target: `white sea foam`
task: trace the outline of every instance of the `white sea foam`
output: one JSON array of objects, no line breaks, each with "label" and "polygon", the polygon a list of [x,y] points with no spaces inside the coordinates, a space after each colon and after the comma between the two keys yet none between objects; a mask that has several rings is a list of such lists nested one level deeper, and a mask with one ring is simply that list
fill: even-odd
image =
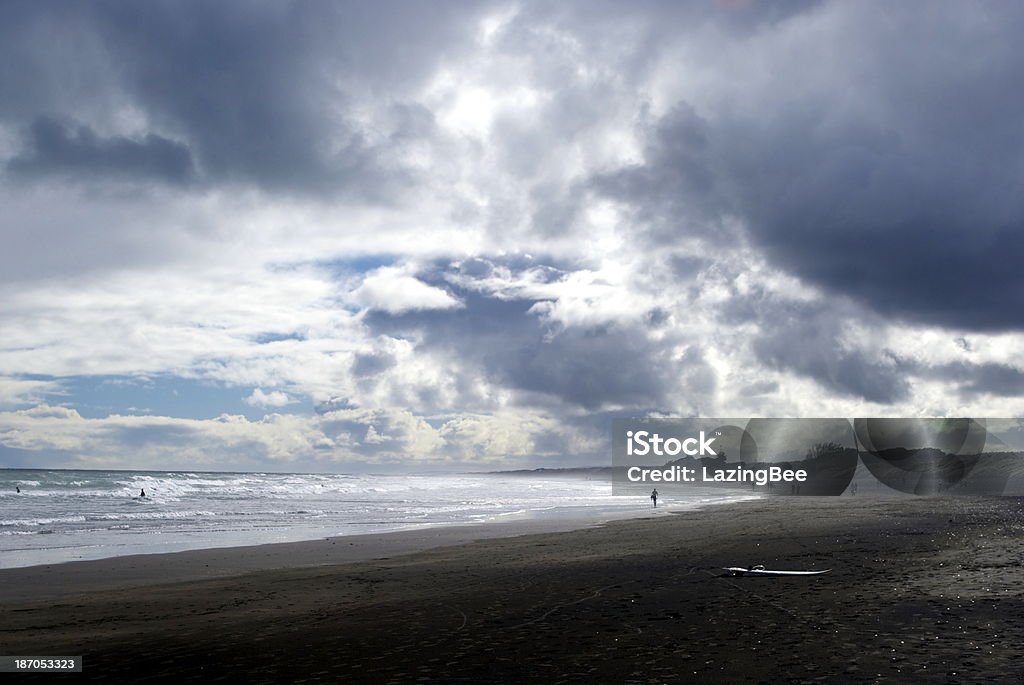
[{"label": "white sea foam", "polygon": [[[129,554],[306,539],[440,525],[475,524],[526,517],[569,517],[598,520],[651,512],[646,498],[612,496],[610,483],[600,479],[468,474],[388,476],[313,474],[109,472],[89,471],[0,471],[0,568]],[[683,501],[666,501],[658,512],[749,497],[718,491]]]}]

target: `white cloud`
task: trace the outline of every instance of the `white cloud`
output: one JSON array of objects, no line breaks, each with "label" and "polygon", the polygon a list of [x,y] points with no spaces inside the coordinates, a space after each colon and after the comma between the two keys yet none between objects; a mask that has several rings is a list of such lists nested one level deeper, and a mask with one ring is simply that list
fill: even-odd
[{"label": "white cloud", "polygon": [[295,401],[286,393],[279,391],[264,392],[261,388],[256,388],[244,401],[249,405],[262,408],[278,407],[282,407],[292,403]]},{"label": "white cloud", "polygon": [[32,380],[0,376],[0,407],[11,407],[39,402],[48,396],[53,396],[63,392],[60,383],[53,381]]},{"label": "white cloud", "polygon": [[[270,414],[256,421],[230,414],[207,420],[114,415],[104,418],[85,418],[69,408],[40,405],[31,409],[0,413],[0,454],[5,447],[39,453],[53,466],[88,468],[142,468],[165,469],[185,468],[286,470],[358,467],[367,464],[407,463],[519,466],[528,458],[598,458],[591,450],[600,449],[602,444],[587,433],[536,413],[521,411],[489,416],[466,416],[437,421],[437,426],[404,409],[340,410],[312,416]],[[549,447],[556,443],[578,452]]]},{"label": "white cloud", "polygon": [[351,299],[362,307],[384,311],[393,314],[398,314],[411,311],[460,308],[462,304],[443,289],[425,284],[399,267],[382,267],[367,275],[360,286],[351,293]]}]

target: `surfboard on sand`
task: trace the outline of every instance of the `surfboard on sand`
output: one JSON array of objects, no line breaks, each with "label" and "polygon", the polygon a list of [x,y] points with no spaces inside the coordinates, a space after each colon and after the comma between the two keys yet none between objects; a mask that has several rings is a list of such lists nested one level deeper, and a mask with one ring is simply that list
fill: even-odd
[{"label": "surfboard on sand", "polygon": [[761,565],[756,565],[750,568],[736,567],[722,567],[728,574],[734,576],[809,576],[827,573],[832,569],[807,571],[791,570],[777,570],[767,569]]}]

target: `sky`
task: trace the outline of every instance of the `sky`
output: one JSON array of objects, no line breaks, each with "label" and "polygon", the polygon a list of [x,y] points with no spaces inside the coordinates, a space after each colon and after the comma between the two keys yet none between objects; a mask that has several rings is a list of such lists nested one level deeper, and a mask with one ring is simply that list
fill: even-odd
[{"label": "sky", "polygon": [[443,2],[263,2],[256,0],[48,3],[7,0],[0,13],[0,466],[271,471],[380,471],[551,467],[609,463],[611,418],[622,416],[1021,416],[1024,412],[1024,47],[1024,5],[999,2]]}]

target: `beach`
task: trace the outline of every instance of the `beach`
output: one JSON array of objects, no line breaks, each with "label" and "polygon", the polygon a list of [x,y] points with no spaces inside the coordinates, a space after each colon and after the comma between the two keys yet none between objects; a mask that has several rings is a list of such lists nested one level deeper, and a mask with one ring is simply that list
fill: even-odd
[{"label": "beach", "polygon": [[[1022,682],[1024,674],[1024,500],[1011,498],[810,498],[778,497],[608,523],[568,532],[448,528],[297,543],[128,557],[0,571],[1,632],[6,655],[85,655],[83,678],[218,682],[245,676],[252,682],[672,682],[684,679],[709,682]],[[780,569],[831,570],[822,576],[797,578],[724,578],[720,567],[757,564]]]},{"label": "beach", "polygon": [[[606,520],[633,517],[650,505],[645,491],[637,497],[616,496],[606,474],[566,472],[552,475],[529,472],[412,474],[405,475],[196,472],[160,472],[0,469],[0,569],[205,549],[239,548],[342,537],[363,542],[406,540],[413,546],[398,545],[398,550],[420,549],[419,536],[379,538],[380,533],[421,530],[431,545],[448,544],[469,538],[435,539],[438,530],[464,527],[480,535],[567,530]],[[695,488],[684,497],[674,497],[658,512],[757,497],[748,490],[734,491],[717,488]],[[224,570],[247,570],[266,567],[261,560],[254,566],[243,548]],[[217,554],[212,567],[225,566]],[[292,548],[278,547],[275,554]]]}]

